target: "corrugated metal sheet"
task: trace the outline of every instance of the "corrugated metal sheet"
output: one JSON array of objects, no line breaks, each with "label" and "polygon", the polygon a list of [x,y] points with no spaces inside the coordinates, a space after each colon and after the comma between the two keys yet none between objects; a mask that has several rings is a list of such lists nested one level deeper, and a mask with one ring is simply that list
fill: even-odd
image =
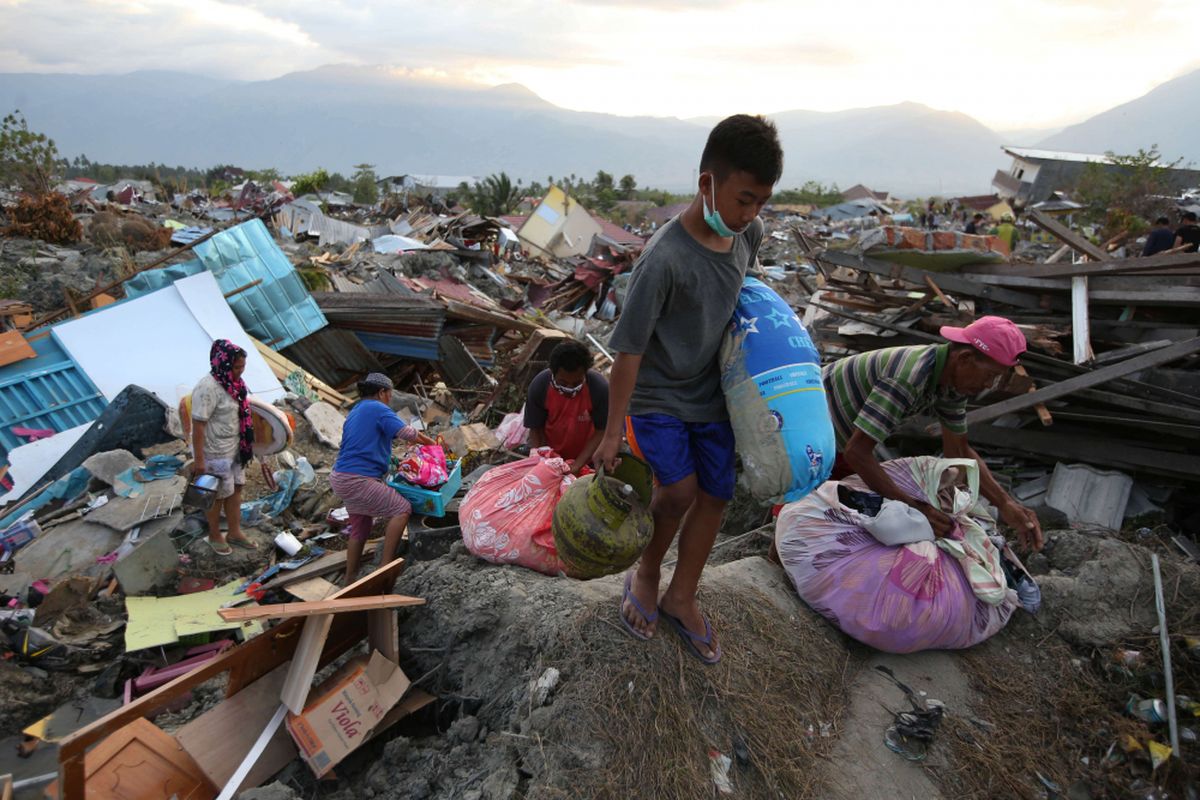
[{"label": "corrugated metal sheet", "polygon": [[52,429],[58,432],[92,421],[106,408],[107,402],[93,383],[50,334],[30,343],[39,356],[0,368],[0,455],[6,458],[9,450],[26,443],[25,439],[16,436],[10,431],[14,427]]},{"label": "corrugated metal sheet", "polygon": [[216,235],[195,247],[196,260],[141,273],[125,283],[126,297],[135,297],[164,287],[179,279],[206,270],[212,272],[223,292],[228,293],[258,281],[262,282],[228,298],[229,305],[246,331],[277,350],[290,345],[327,325],[327,321],[290,262],[260,220],[254,219]]},{"label": "corrugated metal sheet", "polygon": [[352,331],[328,326],[281,351],[288,358],[318,378],[336,388],[347,386],[353,381],[369,372],[384,372],[384,367]]}]

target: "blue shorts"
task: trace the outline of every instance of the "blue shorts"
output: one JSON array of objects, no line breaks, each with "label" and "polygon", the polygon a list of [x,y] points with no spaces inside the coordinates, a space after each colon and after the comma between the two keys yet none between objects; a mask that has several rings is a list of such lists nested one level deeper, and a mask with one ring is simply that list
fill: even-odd
[{"label": "blue shorts", "polygon": [[648,462],[659,484],[667,487],[695,473],[699,489],[712,496],[727,501],[733,499],[736,476],[735,471],[735,440],[730,422],[700,423],[688,423],[666,414],[655,413],[626,417],[626,437],[633,453]]}]

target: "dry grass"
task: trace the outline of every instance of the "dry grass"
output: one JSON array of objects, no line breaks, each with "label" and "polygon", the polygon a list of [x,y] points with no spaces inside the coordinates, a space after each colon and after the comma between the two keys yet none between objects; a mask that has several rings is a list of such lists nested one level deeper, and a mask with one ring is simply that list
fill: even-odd
[{"label": "dry grass", "polygon": [[707,668],[684,652],[676,634],[662,623],[654,641],[634,645],[618,621],[611,601],[587,610],[546,663],[560,668],[565,682],[554,704],[559,713],[537,742],[552,773],[539,775],[538,797],[639,798],[692,800],[715,794],[708,751],[711,747],[734,759],[731,775],[738,798],[818,798],[818,766],[836,739],[819,736],[820,722],[837,724],[847,703],[846,681],[853,670],[849,653],[819,623],[805,618],[788,620],[759,592],[709,589],[701,599],[721,637],[726,655],[717,667]]},{"label": "dry grass", "polygon": [[[991,725],[983,726],[962,717],[947,716],[940,739],[950,748],[949,767],[931,768],[948,796],[959,798],[1020,798],[1048,796],[1037,776],[1038,772],[1065,791],[1073,784],[1086,785],[1091,799],[1142,797],[1152,784],[1164,788],[1172,798],[1189,796],[1184,788],[1199,776],[1200,746],[1183,742],[1181,756],[1152,774],[1145,754],[1126,756],[1120,744],[1128,734],[1144,745],[1152,739],[1167,744],[1166,726],[1152,727],[1123,713],[1130,695],[1165,698],[1158,633],[1149,631],[1092,652],[1073,650],[1053,633],[1026,638],[1011,629],[961,657],[979,699],[975,716]],[[1187,653],[1182,636],[1200,631],[1200,593],[1195,592],[1198,570],[1174,558],[1163,560],[1164,591],[1172,640],[1173,672],[1177,694],[1200,697],[1200,659]],[[1117,649],[1137,650],[1142,656],[1140,664],[1129,670],[1117,664],[1113,656]],[[1152,582],[1130,604],[1154,603]],[[1196,725],[1180,712],[1180,728]],[[1132,788],[1139,780],[1145,783],[1141,793]]]}]

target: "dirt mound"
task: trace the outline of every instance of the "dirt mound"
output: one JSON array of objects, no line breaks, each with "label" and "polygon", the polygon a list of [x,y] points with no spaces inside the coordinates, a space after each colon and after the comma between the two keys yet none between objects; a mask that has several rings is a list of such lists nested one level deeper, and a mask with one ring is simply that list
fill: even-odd
[{"label": "dirt mound", "polygon": [[726,655],[720,666],[708,669],[687,655],[666,626],[651,643],[634,642],[620,626],[616,612],[621,582],[615,577],[584,583],[483,564],[458,546],[444,559],[410,565],[396,590],[425,597],[429,605],[405,614],[401,625],[406,670],[417,683],[440,697],[435,711],[390,733],[390,741],[366,747],[338,771],[349,778],[329,798],[502,798],[613,797],[696,798],[714,792],[710,749],[730,758],[729,778],[745,797],[816,797],[815,766],[834,741],[820,727],[835,725],[846,698],[841,686],[850,659],[839,637],[788,592],[779,572],[757,557],[709,569],[701,598],[721,633]]},{"label": "dirt mound", "polygon": [[91,242],[101,247],[124,247],[128,252],[155,251],[169,247],[172,230],[160,226],[142,216],[129,216],[103,211],[93,216],[88,226],[87,235]]},{"label": "dirt mound", "polygon": [[[1051,571],[1037,579],[1044,595],[1041,622],[1071,644],[1088,647],[1102,647],[1150,631],[1157,623],[1153,594],[1153,582],[1149,549],[1093,532],[1064,530],[1049,535],[1045,552]],[[1200,569],[1184,563],[1174,555],[1163,553],[1162,558],[1171,630],[1180,632],[1194,630],[1200,615]]]}]

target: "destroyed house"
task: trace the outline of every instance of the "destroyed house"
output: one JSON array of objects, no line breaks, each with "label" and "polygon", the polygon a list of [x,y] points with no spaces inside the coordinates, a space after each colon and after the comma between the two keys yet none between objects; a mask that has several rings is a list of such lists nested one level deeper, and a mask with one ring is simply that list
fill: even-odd
[{"label": "destroyed house", "polygon": [[470,187],[482,179],[477,176],[451,175],[425,175],[405,174],[385,177],[377,181],[378,189],[384,194],[402,194],[413,193],[421,195],[431,194],[441,196],[456,191],[461,184],[465,183]]},{"label": "destroyed house", "polygon": [[[1049,199],[1055,191],[1073,189],[1089,164],[1097,164],[1117,172],[1125,169],[1105,155],[1101,155],[1005,146],[1004,151],[1014,159],[1008,170],[998,170],[992,180],[992,187],[999,196],[1020,209]],[[1171,181],[1179,190],[1200,180],[1200,170],[1171,169]]]}]

